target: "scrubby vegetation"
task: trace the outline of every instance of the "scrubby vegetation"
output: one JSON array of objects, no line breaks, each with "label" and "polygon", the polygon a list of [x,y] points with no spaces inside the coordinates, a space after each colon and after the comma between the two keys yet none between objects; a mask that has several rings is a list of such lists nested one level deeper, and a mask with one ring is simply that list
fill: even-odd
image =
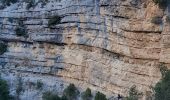
[{"label": "scrubby vegetation", "polygon": [[95,96],[94,100],[107,100],[106,95],[102,94],[104,93],[97,92]]},{"label": "scrubby vegetation", "polygon": [[143,93],[139,93],[136,89],[136,86],[135,85],[130,88],[128,97],[126,97],[126,100],[139,100],[139,99],[142,94]]},{"label": "scrubby vegetation", "polygon": [[37,3],[41,3],[42,7],[43,7],[50,1],[46,0],[37,0],[39,1],[33,0],[24,0],[25,3],[27,3],[26,9],[29,10],[30,8],[34,8],[39,4]]},{"label": "scrubby vegetation", "polygon": [[25,27],[25,25],[24,25],[22,20],[19,20],[18,22],[18,26],[16,27],[15,32],[17,36],[22,36],[27,37],[27,31]]},{"label": "scrubby vegetation", "polygon": [[36,89],[42,89],[43,85],[43,83],[39,80],[38,80],[36,85]]},{"label": "scrubby vegetation", "polygon": [[25,28],[19,27],[18,26],[15,30],[17,36],[26,36],[26,32]]},{"label": "scrubby vegetation", "polygon": [[52,17],[51,17],[48,22],[48,27],[50,27],[61,23],[61,17],[57,15]]},{"label": "scrubby vegetation", "polygon": [[1,55],[5,52],[7,51],[7,45],[5,43],[1,42],[0,43],[0,55]]},{"label": "scrubby vegetation", "polygon": [[79,91],[78,90],[75,86],[74,84],[70,84],[64,91],[63,95],[66,96],[67,99],[76,99],[77,97],[78,94],[79,96]]},{"label": "scrubby vegetation", "polygon": [[160,63],[159,65],[159,69],[162,75],[162,77],[164,77],[168,70],[168,69],[165,65],[164,63]]},{"label": "scrubby vegetation", "polygon": [[34,8],[37,4],[36,5],[35,0],[27,0],[25,1],[27,4],[26,9],[28,10],[33,7]]},{"label": "scrubby vegetation", "polygon": [[66,88],[64,90],[63,95],[64,96],[60,97],[56,94],[51,92],[45,92],[42,97],[43,99],[44,100],[76,100],[78,95],[79,95],[79,91],[78,90],[74,85],[75,84],[71,84]]},{"label": "scrubby vegetation", "polygon": [[162,24],[162,18],[158,16],[154,16],[156,17],[152,17],[151,22],[152,23],[157,25]]},{"label": "scrubby vegetation", "polygon": [[91,89],[87,88],[85,92],[82,93],[82,100],[91,100],[92,98]]},{"label": "scrubby vegetation", "polygon": [[13,18],[11,17],[9,17],[8,20],[10,23],[13,23]]},{"label": "scrubby vegetation", "polygon": [[160,70],[162,75],[162,79],[156,84],[154,88],[155,94],[155,100],[169,100],[170,96],[170,70],[168,70],[166,66],[164,65],[166,64],[160,64]]},{"label": "scrubby vegetation", "polygon": [[[74,85],[75,84],[71,84],[66,88],[64,89],[63,94],[61,97],[57,94],[53,92],[48,92],[50,91],[43,93],[42,99],[43,97],[43,100],[78,100],[79,95],[79,91],[78,90]],[[85,92],[82,93],[81,97],[82,99],[80,100],[107,100],[106,95],[102,94],[104,93],[97,92],[94,99],[93,98],[91,91],[91,89],[87,88]]]},{"label": "scrubby vegetation", "polygon": [[18,0],[0,0],[0,4],[1,3],[5,6],[9,6],[14,3],[18,2]]},{"label": "scrubby vegetation", "polygon": [[157,83],[154,89],[155,91],[155,100],[169,100],[170,96],[170,70],[168,70],[165,75],[161,80],[161,81]]},{"label": "scrubby vegetation", "polygon": [[42,97],[43,100],[61,100],[61,99],[58,95],[48,91],[49,92],[45,92]]},{"label": "scrubby vegetation", "polygon": [[169,2],[169,0],[153,0],[154,3],[158,5],[160,6],[158,7],[165,8],[166,8]]},{"label": "scrubby vegetation", "polygon": [[0,100],[10,100],[11,96],[10,98],[9,92],[9,88],[7,82],[1,78],[0,79]]},{"label": "scrubby vegetation", "polygon": [[39,0],[39,2],[40,2],[42,7],[43,7],[50,1],[46,0]]}]

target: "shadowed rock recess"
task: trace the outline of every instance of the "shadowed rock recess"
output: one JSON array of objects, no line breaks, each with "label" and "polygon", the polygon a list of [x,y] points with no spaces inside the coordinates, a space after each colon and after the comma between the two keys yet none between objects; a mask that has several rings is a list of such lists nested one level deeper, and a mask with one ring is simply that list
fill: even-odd
[{"label": "shadowed rock recess", "polygon": [[[161,77],[161,74],[158,67],[160,63],[165,63],[168,65],[170,62],[170,27],[169,29],[170,24],[166,22],[166,17],[169,13],[168,10],[162,10],[151,0],[49,0],[45,4],[36,0],[36,5],[29,5],[34,7],[28,7],[28,4],[22,0],[5,7],[6,8],[0,10],[0,40],[4,42],[8,45],[7,50],[4,54],[0,55],[0,73],[3,78],[8,81],[10,88],[10,92],[12,95],[16,95],[15,91],[18,83],[18,79],[21,78],[23,85],[23,89],[20,96],[21,100],[41,100],[42,94],[45,91],[54,91],[60,95],[67,86],[72,82],[80,91],[84,91],[87,88],[91,88],[92,92],[99,91],[107,95],[108,99],[117,94],[119,94],[127,97],[130,87],[136,84],[137,89],[144,94],[143,100],[145,100],[146,95],[152,91],[152,87],[158,82]],[[40,79],[44,84],[41,90],[37,90],[33,85]],[[156,16],[162,19],[162,23],[158,24],[151,23],[152,18]],[[53,18],[59,18],[54,22],[48,23]]]}]

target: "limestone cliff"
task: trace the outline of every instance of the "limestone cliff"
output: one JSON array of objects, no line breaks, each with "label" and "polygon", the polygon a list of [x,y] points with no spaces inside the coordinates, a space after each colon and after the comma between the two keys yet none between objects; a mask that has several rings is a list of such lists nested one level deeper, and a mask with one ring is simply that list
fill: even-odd
[{"label": "limestone cliff", "polygon": [[[0,40],[8,44],[8,50],[4,54],[0,56],[1,74],[4,79],[8,80],[10,87],[11,94],[15,94],[18,77],[22,78],[24,89],[21,96],[20,96],[22,100],[41,100],[41,92],[49,90],[55,91],[60,94],[69,83],[73,83],[82,91],[88,87],[95,91],[100,91],[106,94],[110,98],[115,94],[119,94],[126,96],[131,86],[136,85],[138,90],[142,92],[146,95],[151,92],[151,87],[155,85],[159,80],[161,76],[158,66],[162,62],[168,65],[170,62],[169,33],[170,29],[168,24],[165,19],[168,14],[168,10],[162,10],[150,0],[49,0],[47,4],[44,5],[40,2],[34,7],[26,9],[27,3],[21,1],[11,5],[0,11]],[[22,20],[24,26],[27,31],[27,37],[16,35],[16,29],[19,20]],[[48,22],[52,16],[56,16],[56,15],[61,17],[61,23],[58,24],[51,27],[48,26]],[[42,91],[37,90],[30,84],[38,81],[36,80],[41,80],[44,84]],[[150,22],[155,15],[161,17],[163,22],[158,25]]]}]

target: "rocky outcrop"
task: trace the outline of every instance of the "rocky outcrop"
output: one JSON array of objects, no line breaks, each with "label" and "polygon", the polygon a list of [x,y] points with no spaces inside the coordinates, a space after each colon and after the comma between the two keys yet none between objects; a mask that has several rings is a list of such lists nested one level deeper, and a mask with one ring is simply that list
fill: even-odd
[{"label": "rocky outcrop", "polygon": [[[8,51],[0,56],[1,70],[2,75],[9,83],[11,87],[11,94],[15,94],[18,76],[22,78],[24,89],[21,96],[20,96],[22,100],[27,100],[28,96],[32,100],[37,100],[41,99],[41,94],[43,91],[52,90],[57,92],[60,94],[69,83],[74,83],[81,91],[88,87],[95,91],[103,91],[108,97],[112,97],[115,94],[119,94],[126,96],[130,87],[136,85],[138,90],[142,92],[146,95],[151,91],[151,87],[155,85],[157,81],[159,81],[161,75],[158,67],[160,62],[166,63],[170,63],[169,52],[169,25],[165,20],[166,16],[166,12],[161,9],[150,0],[53,0],[55,1],[50,0],[43,8],[40,2],[33,8],[28,9],[30,10],[25,9],[27,4],[22,2],[16,3],[0,11],[0,39],[8,44]],[[18,25],[18,21],[22,21],[29,37],[17,36],[15,30]],[[61,17],[61,23],[51,27],[48,26],[48,21],[51,17],[56,15]],[[44,84],[43,90],[40,91],[35,89],[31,84],[36,82],[37,80],[41,80]],[[151,19],[155,16],[162,17],[163,23],[159,25],[151,24]]]}]

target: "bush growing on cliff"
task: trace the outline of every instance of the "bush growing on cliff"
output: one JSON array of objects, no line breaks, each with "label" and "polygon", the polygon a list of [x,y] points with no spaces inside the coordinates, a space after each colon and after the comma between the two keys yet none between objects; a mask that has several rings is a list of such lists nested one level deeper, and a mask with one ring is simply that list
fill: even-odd
[{"label": "bush growing on cliff", "polygon": [[39,0],[39,2],[40,2],[42,7],[43,7],[50,1],[46,0]]},{"label": "bush growing on cliff", "polygon": [[13,23],[13,18],[9,17],[8,20],[10,23]]},{"label": "bush growing on cliff", "polygon": [[170,98],[170,70],[168,70],[166,66],[164,64],[160,64],[160,70],[162,75],[162,79],[156,84],[154,88],[155,94],[155,100],[169,100]]},{"label": "bush growing on cliff", "polygon": [[45,100],[61,100],[61,99],[58,95],[48,91],[48,92],[43,93],[42,99]]},{"label": "bush growing on cliff", "polygon": [[159,69],[162,75],[162,77],[164,77],[168,70],[168,69],[165,65],[164,63],[160,63],[159,65]]},{"label": "bush growing on cliff", "polygon": [[153,0],[154,3],[159,5],[159,7],[164,8],[166,8],[169,2],[168,0]]},{"label": "bush growing on cliff", "polygon": [[17,36],[26,36],[26,30],[25,29],[21,27],[17,27],[15,30]]},{"label": "bush growing on cliff", "polygon": [[61,100],[70,100],[68,99],[67,98],[67,97],[63,95],[61,98]]},{"label": "bush growing on cliff", "polygon": [[95,96],[94,100],[107,100],[106,95],[102,94],[104,93],[97,92]]},{"label": "bush growing on cliff", "polygon": [[37,4],[36,5],[35,0],[26,0],[25,2],[27,3],[26,8],[28,10],[31,8],[36,6]]},{"label": "bush growing on cliff", "polygon": [[0,0],[1,3],[5,6],[9,6],[14,3],[18,2],[18,0]]},{"label": "bush growing on cliff", "polygon": [[65,96],[60,97],[56,94],[49,91],[44,93],[43,94],[42,99],[45,100],[73,100],[71,99],[67,99],[67,97]]},{"label": "bush growing on cliff", "polygon": [[9,89],[8,85],[6,81],[0,78],[0,100],[10,100]]},{"label": "bush growing on cliff", "polygon": [[15,32],[17,36],[22,36],[27,37],[27,31],[24,25],[22,20],[19,20],[18,22],[18,26],[16,27]]},{"label": "bush growing on cliff", "polygon": [[42,89],[43,85],[42,81],[38,80],[36,85],[36,89]]},{"label": "bush growing on cliff", "polygon": [[143,93],[139,93],[136,89],[136,86],[135,85],[130,88],[128,97],[126,97],[126,100],[138,100],[139,98],[142,94]]},{"label": "bush growing on cliff", "polygon": [[77,98],[77,95],[79,95],[79,91],[78,90],[75,86],[74,84],[70,84],[65,90],[64,88],[64,92],[63,94],[68,100],[72,99],[70,100],[73,100]]},{"label": "bush growing on cliff", "polygon": [[82,93],[82,100],[91,100],[92,98],[91,89],[87,88],[85,92]]},{"label": "bush growing on cliff", "polygon": [[4,43],[0,43],[0,55],[1,55],[5,52],[7,51],[7,45]]},{"label": "bush growing on cliff", "polygon": [[61,22],[61,17],[57,15],[52,17],[51,17],[48,22],[48,27],[50,27],[54,25],[60,24]]},{"label": "bush growing on cliff", "polygon": [[156,17],[152,17],[151,22],[152,23],[157,25],[162,24],[162,18],[158,16],[154,16]]}]

